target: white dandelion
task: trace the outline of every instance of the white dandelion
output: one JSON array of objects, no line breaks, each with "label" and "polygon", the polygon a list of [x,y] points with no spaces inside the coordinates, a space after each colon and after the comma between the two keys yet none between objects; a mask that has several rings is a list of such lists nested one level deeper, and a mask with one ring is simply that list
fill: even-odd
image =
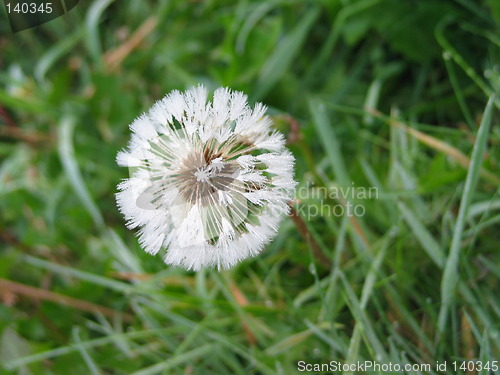
[{"label": "white dandelion", "polygon": [[213,100],[207,102],[208,92],[202,85],[183,92],[173,91],[155,104],[148,112],[138,117],[130,126],[133,133],[127,149],[118,153],[117,160],[119,165],[129,167],[131,176],[118,185],[117,201],[120,211],[124,214],[129,228],[138,228],[139,242],[146,252],[154,254],[166,248],[165,263],[195,270],[205,267],[230,268],[243,259],[259,254],[276,233],[280,222],[289,212],[289,205],[296,183],[293,178],[294,156],[286,149],[283,135],[271,129],[272,121],[265,113],[266,107],[258,102],[252,110],[243,93],[220,88],[214,92]]}]

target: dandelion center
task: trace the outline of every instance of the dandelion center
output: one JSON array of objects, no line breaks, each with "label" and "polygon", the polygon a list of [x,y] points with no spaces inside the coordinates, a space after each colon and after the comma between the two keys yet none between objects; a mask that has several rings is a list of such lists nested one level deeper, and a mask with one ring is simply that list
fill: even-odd
[{"label": "dandelion center", "polygon": [[213,203],[214,197],[219,191],[228,191],[237,176],[239,170],[235,162],[222,157],[221,152],[216,152],[204,150],[191,153],[188,157],[184,159],[176,177],[177,179],[177,186],[182,197],[187,202],[193,204],[199,204],[206,206]]}]

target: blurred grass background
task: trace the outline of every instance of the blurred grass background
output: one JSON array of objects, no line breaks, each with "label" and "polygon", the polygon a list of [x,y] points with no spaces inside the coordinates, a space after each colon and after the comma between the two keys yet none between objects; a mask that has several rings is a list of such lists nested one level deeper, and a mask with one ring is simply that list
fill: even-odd
[{"label": "blurred grass background", "polygon": [[[82,2],[66,15],[34,29],[12,34],[2,7],[0,49],[0,372],[8,374],[277,374],[296,374],[298,361],[313,362],[375,360],[386,363],[435,365],[435,361],[500,360],[499,152],[500,132],[498,121],[500,78],[500,2],[493,0],[412,0],[130,1],[96,0]],[[340,186],[377,187],[379,197],[352,201],[365,207],[366,215],[357,217],[327,215],[302,218],[305,241],[291,219],[285,220],[278,236],[260,256],[222,273],[210,269],[196,273],[165,266],[159,257],[144,255],[133,233],[127,230],[114,202],[115,185],[129,172],[115,164],[115,155],[129,140],[128,124],[170,90],[187,88],[202,82],[212,90],[222,85],[246,92],[252,102],[264,101],[297,158],[296,175],[301,187],[334,188]],[[343,200],[298,197],[297,209],[345,204]],[[446,373],[485,374],[489,371],[453,371],[450,361]]]}]

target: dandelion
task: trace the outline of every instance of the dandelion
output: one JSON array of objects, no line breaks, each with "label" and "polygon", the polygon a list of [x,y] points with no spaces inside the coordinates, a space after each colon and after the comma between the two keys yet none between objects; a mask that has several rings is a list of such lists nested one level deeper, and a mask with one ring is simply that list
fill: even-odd
[{"label": "dandelion", "polygon": [[266,107],[258,102],[252,110],[243,93],[223,88],[215,90],[212,101],[208,101],[208,91],[202,85],[183,92],[173,91],[136,119],[130,126],[133,133],[127,149],[117,153],[118,165],[129,167],[131,176],[118,184],[117,204],[127,221],[127,228],[138,228],[139,242],[146,252],[155,255],[162,249],[167,249],[164,258],[165,263],[196,270],[206,267],[229,268],[244,259],[259,254],[274,236],[283,217],[289,213],[289,205],[296,183],[293,178],[294,156],[286,149],[283,135],[271,129],[272,121],[265,113]]}]

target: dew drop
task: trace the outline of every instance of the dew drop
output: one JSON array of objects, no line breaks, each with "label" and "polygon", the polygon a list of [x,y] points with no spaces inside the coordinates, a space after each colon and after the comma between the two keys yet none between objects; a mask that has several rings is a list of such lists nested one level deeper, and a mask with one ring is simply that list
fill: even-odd
[{"label": "dew drop", "polygon": [[316,268],[314,263],[310,263],[309,266],[309,271],[312,275],[316,275],[317,273]]}]

